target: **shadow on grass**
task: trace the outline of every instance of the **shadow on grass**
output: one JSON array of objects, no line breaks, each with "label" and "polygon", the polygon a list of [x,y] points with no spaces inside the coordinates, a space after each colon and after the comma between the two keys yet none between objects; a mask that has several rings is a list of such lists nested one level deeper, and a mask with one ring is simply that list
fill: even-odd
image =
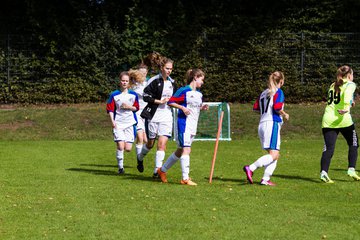
[{"label": "shadow on grass", "polygon": [[[344,173],[344,178],[347,178],[345,179],[339,179],[331,177],[332,180],[342,182],[349,182],[354,181],[351,177],[347,175],[347,169],[334,168],[336,169],[331,168],[330,171],[331,172],[331,171],[342,172]],[[330,177],[331,175],[331,173],[329,173]]]},{"label": "shadow on grass", "polygon": [[336,171],[340,171],[346,173],[347,173],[347,169],[341,169],[339,168],[333,169],[331,167],[330,172],[332,170]]},{"label": "shadow on grass", "polygon": [[300,181],[298,180],[302,181],[306,181],[318,183],[320,182],[320,179],[312,178],[307,178],[302,176],[292,175],[287,175],[275,174],[272,176],[277,177],[279,177],[280,178],[293,180]]},{"label": "shadow on grass", "polygon": [[117,172],[108,170],[89,169],[81,168],[67,168],[69,169],[65,169],[69,171],[84,172],[89,173],[97,175],[118,175]]},{"label": "shadow on grass", "polygon": [[[91,174],[98,175],[113,176],[117,176],[121,177],[125,179],[131,179],[135,180],[148,181],[156,182],[160,179],[155,179],[151,176],[142,175],[129,173],[125,173],[124,175],[120,175],[116,172],[118,171],[96,169],[82,168],[69,168],[65,170],[79,172],[85,172]],[[292,180],[301,181],[306,181],[316,183],[323,183],[317,178],[309,178],[301,176],[295,175],[290,175],[274,174],[273,176],[275,177]],[[213,181],[232,182],[236,182],[241,184],[239,185],[248,185],[246,179],[236,178],[213,177]],[[117,169],[117,165],[93,164],[80,164],[80,166],[99,167],[108,167]],[[335,181],[343,182],[347,182],[349,180],[335,178],[331,178]],[[346,170],[342,169],[330,169],[334,171],[339,171],[346,172]],[[135,167],[128,166],[124,166],[125,169],[130,169]],[[203,177],[208,181],[209,181],[209,177]]]},{"label": "shadow on grass", "polygon": [[86,166],[105,167],[112,167],[116,168],[116,170],[104,170],[100,169],[80,168],[82,167],[76,168],[68,168],[66,169],[67,171],[82,172],[96,175],[113,176],[117,176],[123,179],[128,179],[144,181],[149,181],[156,182],[161,180],[159,179],[155,179],[151,176],[134,174],[130,173],[127,173],[126,170],[134,167],[124,165],[125,170],[125,174],[118,175],[117,171],[117,166],[115,165],[107,165],[87,164],[79,164],[82,166]]},{"label": "shadow on grass", "polygon": [[[299,181],[307,181],[317,183],[321,182],[320,181],[320,179],[308,178],[300,176],[290,175],[283,175],[275,174],[272,176],[276,177],[293,180]],[[248,184],[246,179],[236,178],[229,178],[217,177],[213,177],[213,180],[228,182],[238,182],[242,185],[244,185]],[[208,180],[209,180],[209,177],[204,178]],[[341,181],[340,179],[339,181]]]},{"label": "shadow on grass", "polygon": [[[307,178],[300,176],[279,175],[274,174],[273,176],[281,178],[299,181],[307,181],[316,183],[320,183],[322,184],[324,183],[320,180],[320,176],[319,178]],[[336,178],[331,177],[332,180],[338,182],[347,182],[347,180]]]},{"label": "shadow on grass", "polygon": [[[242,185],[246,185],[247,184],[246,180],[238,178],[229,178],[217,177],[213,177],[212,180],[215,181],[213,180],[217,181],[230,182],[238,182]],[[204,177],[205,180],[206,178],[209,182],[209,177]]]},{"label": "shadow on grass", "polygon": [[80,166],[84,166],[97,167],[112,167],[116,168],[119,166],[115,165],[111,165],[99,164],[80,164]]}]

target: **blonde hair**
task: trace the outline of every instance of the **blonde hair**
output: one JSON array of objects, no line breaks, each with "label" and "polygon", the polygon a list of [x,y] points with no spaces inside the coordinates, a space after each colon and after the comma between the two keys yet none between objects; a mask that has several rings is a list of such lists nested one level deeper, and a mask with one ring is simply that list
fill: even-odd
[{"label": "blonde hair", "polygon": [[350,74],[353,74],[353,71],[349,66],[345,65],[338,68],[336,75],[337,80],[336,81],[334,84],[334,88],[336,93],[340,93],[340,88],[343,84],[344,83],[343,78],[347,77],[349,73]]},{"label": "blonde hair", "polygon": [[269,96],[273,96],[276,92],[277,88],[276,86],[282,79],[284,82],[284,74],[280,71],[276,71],[272,73],[271,73],[268,80],[268,87],[270,91],[269,92]]},{"label": "blonde hair", "polygon": [[190,69],[187,71],[185,76],[187,84],[189,84],[193,81],[195,77],[199,77],[204,76],[205,78],[205,73],[200,69],[194,68],[196,69]]},{"label": "blonde hair", "polygon": [[138,70],[130,69],[128,72],[128,73],[130,80],[130,86],[132,87],[137,83],[142,83],[144,82],[146,78],[142,72]]}]

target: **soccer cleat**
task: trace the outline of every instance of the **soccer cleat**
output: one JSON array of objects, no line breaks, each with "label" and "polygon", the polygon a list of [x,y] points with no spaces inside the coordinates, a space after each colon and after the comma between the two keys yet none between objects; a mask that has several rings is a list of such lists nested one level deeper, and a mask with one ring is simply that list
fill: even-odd
[{"label": "soccer cleat", "polygon": [[192,178],[190,178],[186,180],[181,180],[180,184],[181,183],[183,185],[197,186],[197,184],[190,179]]},{"label": "soccer cleat", "polygon": [[158,168],[157,171],[157,173],[163,183],[167,183],[168,181],[167,182],[166,172],[161,171],[161,168]]},{"label": "soccer cleat", "polygon": [[159,177],[158,173],[153,173],[153,177],[152,175],[153,179],[155,179],[159,178]]},{"label": "soccer cleat", "polygon": [[252,177],[253,173],[250,169],[248,165],[247,165],[243,167],[243,169],[246,174],[247,179],[249,182],[249,183],[253,184],[253,180]]},{"label": "soccer cleat", "polygon": [[140,173],[141,173],[145,170],[144,169],[143,161],[140,161],[138,157],[137,158],[137,168]]},{"label": "soccer cleat", "polygon": [[355,170],[348,170],[347,172],[348,176],[352,177],[354,180],[359,181],[360,181],[360,178],[357,174]]},{"label": "soccer cleat", "polygon": [[335,182],[331,180],[327,174],[321,174],[320,177],[321,180],[326,183],[333,183]]},{"label": "soccer cleat", "polygon": [[263,179],[262,179],[260,183],[262,185],[272,186],[276,186],[277,185],[269,180],[267,181]]},{"label": "soccer cleat", "polygon": [[125,172],[124,168],[120,168],[119,167],[118,174],[122,175],[120,174],[125,174]]}]

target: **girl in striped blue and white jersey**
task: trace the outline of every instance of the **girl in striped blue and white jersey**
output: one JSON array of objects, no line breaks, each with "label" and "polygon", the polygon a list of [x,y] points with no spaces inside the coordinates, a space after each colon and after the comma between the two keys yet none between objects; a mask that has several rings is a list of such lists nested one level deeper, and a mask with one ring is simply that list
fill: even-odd
[{"label": "girl in striped blue and white jersey", "polygon": [[203,97],[202,93],[198,90],[203,84],[205,76],[204,72],[199,69],[191,69],[187,71],[187,81],[188,85],[179,89],[168,101],[168,105],[178,109],[178,118],[177,123],[178,131],[177,140],[178,148],[167,160],[162,167],[158,169],[158,173],[162,181],[163,182],[167,182],[166,173],[178,160],[180,157],[180,163],[182,171],[182,177],[181,184],[194,186],[198,185],[189,178],[190,166],[190,158],[191,146],[196,134],[199,115],[200,115],[200,110],[207,110],[208,106],[203,104],[202,97]]},{"label": "girl in striped blue and white jersey", "polygon": [[260,184],[274,186],[275,184],[269,180],[276,167],[279,156],[281,139],[280,138],[280,132],[284,117],[287,121],[289,119],[289,115],[283,110],[285,98],[283,91],[281,89],[285,79],[283,73],[279,71],[271,73],[268,80],[268,88],[264,90],[256,101],[252,109],[260,113],[260,122],[258,128],[258,133],[262,148],[268,152],[268,153],[259,158],[253,163],[250,165],[246,165],[243,169],[250,184],[253,183],[252,175],[255,170],[261,167],[265,168],[264,174]]},{"label": "girl in striped blue and white jersey", "polygon": [[130,90],[130,76],[129,72],[121,72],[119,77],[120,81],[120,90],[117,90],[111,93],[109,99],[108,99],[106,108],[111,120],[113,131],[114,139],[117,148],[116,153],[116,158],[118,162],[118,166],[119,168],[118,173],[123,175],[124,171],[124,167],[123,163],[124,157],[124,151],[130,152],[135,138],[135,131],[137,122],[137,118],[135,112],[139,110],[139,106],[138,95],[134,91]]}]

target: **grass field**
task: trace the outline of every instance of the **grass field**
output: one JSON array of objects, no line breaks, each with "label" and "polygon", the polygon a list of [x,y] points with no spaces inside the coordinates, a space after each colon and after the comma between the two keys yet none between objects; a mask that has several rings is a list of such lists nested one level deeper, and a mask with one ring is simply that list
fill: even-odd
[{"label": "grass field", "polygon": [[[209,185],[208,180],[214,146],[214,142],[194,142],[191,158],[191,176],[198,184],[197,188],[179,185],[181,173],[178,163],[168,173],[168,185],[152,179],[154,151],[150,152],[145,161],[145,170],[142,174],[137,172],[134,151],[125,155],[126,175],[118,176],[113,143],[107,117],[100,104],[53,107],[46,106],[14,107],[0,110],[0,193],[0,239],[359,239],[359,228],[360,182],[356,182],[346,176],[347,160],[347,148],[344,140],[339,138],[329,174],[336,183],[331,185],[324,184],[319,181],[319,161],[323,144],[319,130],[323,105],[287,105],[291,120],[284,126],[281,158],[272,180],[278,184],[275,188],[247,184],[241,168],[263,154],[256,135],[257,115],[247,114],[250,105],[232,105],[233,142],[220,142],[213,183]],[[258,182],[262,175],[262,169],[255,173],[254,179]],[[169,142],[168,153],[175,148],[175,143]]]}]

